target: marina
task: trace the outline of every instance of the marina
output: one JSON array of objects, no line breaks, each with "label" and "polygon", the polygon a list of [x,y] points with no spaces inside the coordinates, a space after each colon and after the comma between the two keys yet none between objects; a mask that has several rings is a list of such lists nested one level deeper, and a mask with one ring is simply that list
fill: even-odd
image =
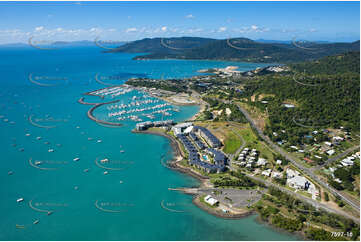
[{"label": "marina", "polygon": [[[120,126],[119,121],[126,121],[141,122],[144,120],[150,120],[159,119],[163,120],[165,116],[168,117],[173,116],[174,113],[179,112],[179,109],[164,101],[134,89],[126,85],[121,86],[104,88],[86,93],[86,95],[98,96],[104,99],[112,99],[121,95],[137,92],[137,94],[123,99],[119,105],[119,100],[100,103],[93,103],[85,102],[83,96],[77,101],[80,103],[86,105],[94,105],[88,112],[88,117],[98,123],[107,125]],[[94,110],[104,105],[107,111],[107,120],[101,120],[96,118],[93,114]]]}]

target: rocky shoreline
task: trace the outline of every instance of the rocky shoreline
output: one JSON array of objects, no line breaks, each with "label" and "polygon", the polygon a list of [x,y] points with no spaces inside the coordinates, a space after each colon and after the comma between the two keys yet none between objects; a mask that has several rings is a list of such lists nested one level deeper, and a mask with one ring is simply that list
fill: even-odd
[{"label": "rocky shoreline", "polygon": [[[174,155],[175,159],[174,159],[166,165],[169,168],[191,176],[195,178],[201,182],[200,188],[210,188],[209,181],[209,177],[203,175],[198,173],[187,167],[182,166],[179,162],[183,160],[183,154],[178,142],[175,138],[163,132],[159,131],[151,130],[139,131],[133,130],[132,132],[134,133],[149,134],[161,136],[166,138],[170,140],[170,142]],[[189,194],[193,196],[192,202],[196,206],[212,215],[222,218],[229,219],[237,219],[245,217],[255,213],[252,211],[237,212],[231,211],[231,213],[225,213],[208,207],[200,201],[200,195],[187,192],[182,189],[184,193]],[[174,189],[177,190],[181,190],[181,189]]]}]

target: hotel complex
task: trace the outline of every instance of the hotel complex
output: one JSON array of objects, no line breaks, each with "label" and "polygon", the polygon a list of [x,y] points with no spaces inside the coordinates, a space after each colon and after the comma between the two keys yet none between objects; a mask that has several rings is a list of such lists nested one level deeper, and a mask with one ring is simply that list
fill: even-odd
[{"label": "hotel complex", "polygon": [[183,145],[188,154],[188,160],[189,164],[197,168],[209,173],[218,173],[222,172],[226,170],[227,160],[227,156],[221,151],[216,148],[221,148],[222,144],[208,129],[198,126],[193,126],[192,123],[182,123],[172,127],[173,132]]}]

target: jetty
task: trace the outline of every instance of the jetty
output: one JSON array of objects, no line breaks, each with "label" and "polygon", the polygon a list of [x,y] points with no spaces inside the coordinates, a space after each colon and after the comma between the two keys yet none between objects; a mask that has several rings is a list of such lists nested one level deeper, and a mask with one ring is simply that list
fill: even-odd
[{"label": "jetty", "polygon": [[113,101],[112,101],[104,103],[99,103],[95,105],[91,108],[88,110],[87,115],[90,119],[98,123],[103,124],[115,126],[122,126],[122,124],[121,123],[117,123],[101,120],[97,119],[93,114],[94,110],[99,107],[103,105],[108,104],[119,102],[119,100],[115,100]]},{"label": "jetty", "polygon": [[84,101],[84,97],[81,97],[78,101],[78,103],[85,105],[97,105],[100,103],[94,103],[86,102]]}]

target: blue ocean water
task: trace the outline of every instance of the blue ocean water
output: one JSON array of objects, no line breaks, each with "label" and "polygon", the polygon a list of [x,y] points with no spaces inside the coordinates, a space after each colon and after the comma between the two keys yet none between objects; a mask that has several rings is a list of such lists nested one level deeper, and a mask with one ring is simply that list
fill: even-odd
[{"label": "blue ocean water", "polygon": [[[116,128],[102,126],[90,120],[86,115],[90,106],[80,104],[76,102],[84,93],[105,87],[94,80],[96,75],[105,77],[114,76],[118,78],[107,80],[113,83],[123,83],[127,78],[136,77],[167,78],[189,77],[196,74],[199,69],[236,65],[241,70],[253,69],[263,64],[238,63],[214,61],[190,61],[170,60],[132,61],[133,54],[105,54],[100,48],[87,46],[45,51],[31,48],[0,48],[0,128],[2,152],[0,166],[0,240],[297,240],[295,236],[278,232],[265,225],[256,222],[256,215],[238,220],[226,220],[212,216],[194,206],[191,201],[192,197],[167,189],[171,187],[197,186],[198,182],[189,176],[170,170],[162,165],[161,161],[173,158],[169,140],[159,136],[130,133],[136,123],[124,120],[124,126]],[[179,121],[184,120],[194,115],[198,110],[197,106],[178,107],[180,112],[172,112],[172,119]],[[108,170],[109,174],[104,174],[105,170],[96,165],[96,160],[105,159],[112,161],[105,166],[120,168],[122,170]],[[134,95],[144,95],[134,91],[118,97],[121,101],[126,102]],[[94,113],[99,118],[105,118],[106,108],[101,108]],[[183,213],[172,212],[162,208],[161,204]],[[98,97],[86,97],[86,101],[100,101]],[[38,86],[28,78],[36,82],[56,85]],[[17,203],[17,199],[22,197],[25,201]],[[41,165],[36,165],[36,161],[42,161]],[[80,160],[74,161],[77,156]]]}]

